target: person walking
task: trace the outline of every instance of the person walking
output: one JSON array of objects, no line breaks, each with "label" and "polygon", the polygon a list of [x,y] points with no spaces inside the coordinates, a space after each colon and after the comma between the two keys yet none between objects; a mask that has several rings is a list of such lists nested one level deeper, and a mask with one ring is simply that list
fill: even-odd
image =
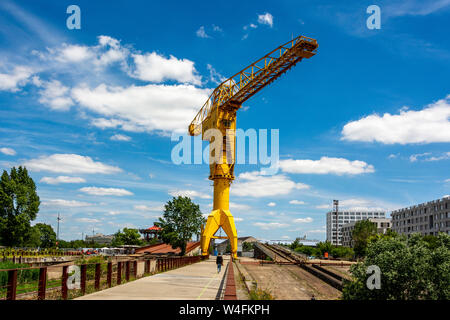
[{"label": "person walking", "polygon": [[220,252],[217,256],[216,261],[218,273],[220,273],[221,269],[221,267],[223,264],[223,258]]}]

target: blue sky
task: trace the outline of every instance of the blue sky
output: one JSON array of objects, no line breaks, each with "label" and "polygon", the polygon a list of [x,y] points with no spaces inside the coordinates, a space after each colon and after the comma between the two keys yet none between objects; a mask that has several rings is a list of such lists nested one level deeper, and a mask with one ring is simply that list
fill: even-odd
[{"label": "blue sky", "polygon": [[[11,166],[26,165],[37,184],[42,203],[37,221],[56,225],[57,212],[62,214],[61,235],[62,239],[76,239],[92,231],[110,234],[124,227],[149,227],[161,215],[163,204],[177,194],[190,195],[206,215],[211,210],[212,190],[207,165],[176,165],[171,162],[171,150],[177,144],[170,139],[172,132],[186,132],[189,123],[221,79],[227,78],[294,36],[303,35],[317,39],[319,46],[317,55],[300,63],[292,70],[248,101],[238,115],[238,128],[279,129],[280,169],[275,176],[263,176],[260,165],[238,165],[231,193],[231,207],[240,236],[251,235],[264,239],[294,239],[305,234],[310,238],[325,240],[325,215],[334,199],[341,200],[342,207],[351,210],[391,210],[439,198],[449,193],[450,92],[448,75],[450,70],[450,42],[446,32],[450,26],[450,1],[356,1],[339,4],[334,1],[248,1],[244,2],[178,1],[7,1],[0,2],[0,168],[9,170]],[[81,30],[68,30],[66,7],[75,3],[81,8]],[[368,30],[366,8],[373,3],[381,8],[381,29]]]}]

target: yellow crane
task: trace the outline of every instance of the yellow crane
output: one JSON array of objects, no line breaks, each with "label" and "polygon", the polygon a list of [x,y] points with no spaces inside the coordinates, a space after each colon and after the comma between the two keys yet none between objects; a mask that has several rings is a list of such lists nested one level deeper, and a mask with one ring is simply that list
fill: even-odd
[{"label": "yellow crane", "polygon": [[[201,245],[202,255],[208,255],[211,238],[229,238],[233,258],[237,258],[237,233],[233,217],[229,209],[229,193],[230,185],[234,179],[235,138],[236,122],[236,113],[243,103],[263,88],[271,83],[304,58],[309,58],[315,55],[318,45],[317,40],[302,36],[298,37],[278,47],[244,69],[220,84],[213,92],[190,124],[188,131],[191,136],[202,134],[202,139],[210,142],[210,148],[213,142],[217,143],[215,136],[210,134],[210,129],[220,132],[222,137],[218,155],[216,148],[210,149],[210,172],[209,179],[214,182],[214,191],[213,208],[207,219],[206,223],[201,232]],[[221,226],[228,237],[218,237],[214,235]]]}]

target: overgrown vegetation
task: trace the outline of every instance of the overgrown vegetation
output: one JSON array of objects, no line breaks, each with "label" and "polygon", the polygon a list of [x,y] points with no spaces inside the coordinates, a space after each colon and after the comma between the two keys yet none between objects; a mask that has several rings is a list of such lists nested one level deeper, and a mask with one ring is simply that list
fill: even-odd
[{"label": "overgrown vegetation", "polygon": [[258,288],[254,288],[250,290],[249,295],[250,300],[275,300],[275,298],[271,293],[269,290],[265,290]]},{"label": "overgrown vegetation", "polygon": [[297,252],[302,253],[308,256],[313,256],[317,258],[323,257],[326,251],[331,256],[335,258],[352,259],[354,255],[354,252],[352,248],[340,246],[333,246],[329,241],[323,242],[319,242],[316,247],[302,245],[297,238],[289,247]]},{"label": "overgrown vegetation", "polygon": [[[417,300],[421,299],[450,300],[450,236],[441,232],[438,236],[423,236],[414,233],[408,240],[405,236],[385,235],[379,235],[368,240],[364,260],[352,266],[350,270],[353,277],[353,281],[346,283],[343,289],[343,299],[350,300]],[[381,282],[380,289],[369,289],[367,285],[368,277],[372,275],[366,273],[369,266],[378,266],[381,272],[380,276]]]}]

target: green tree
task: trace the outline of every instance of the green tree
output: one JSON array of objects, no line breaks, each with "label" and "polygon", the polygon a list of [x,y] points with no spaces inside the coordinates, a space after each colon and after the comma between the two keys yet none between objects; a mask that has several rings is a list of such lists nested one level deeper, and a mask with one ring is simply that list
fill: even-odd
[{"label": "green tree", "polygon": [[55,247],[56,245],[56,234],[51,226],[51,225],[41,223],[37,223],[32,229],[37,228],[40,238],[40,246],[44,248],[48,248]]},{"label": "green tree", "polygon": [[376,225],[369,220],[365,219],[366,220],[361,220],[356,222],[351,236],[354,244],[354,251],[357,256],[361,257],[365,255],[366,250],[369,240],[372,236],[376,235],[377,231],[376,229]]},{"label": "green tree", "polygon": [[200,233],[201,227],[205,222],[205,220],[202,215],[199,205],[195,205],[189,197],[178,196],[177,198],[173,197],[173,199],[166,204],[163,216],[156,224],[163,229],[159,232],[164,243],[171,244],[174,249],[178,247],[181,251],[180,256],[185,254],[187,242],[191,239],[192,235]]},{"label": "green tree", "polygon": [[112,246],[129,245],[142,245],[142,240],[141,242],[139,231],[136,229],[128,228],[124,228],[122,232],[120,232],[120,230],[115,234],[112,242]]},{"label": "green tree", "polygon": [[[365,260],[352,266],[350,270],[354,280],[345,284],[343,290],[343,298],[347,300],[410,300],[429,299],[450,300],[450,236],[441,232],[436,238],[436,246],[432,249],[420,234],[414,234],[408,239],[404,237],[386,237],[374,242],[368,243]],[[367,268],[372,265],[379,266],[381,273],[381,288],[369,290],[366,284],[367,280],[370,275],[366,274]]]},{"label": "green tree", "polygon": [[26,240],[24,244],[25,247],[36,248],[41,246],[41,242],[40,233],[39,229],[35,226],[33,227],[31,227]]},{"label": "green tree", "polygon": [[324,256],[325,252],[328,252],[331,256],[331,252],[334,247],[329,241],[324,241],[326,242],[319,242],[317,245],[317,250],[321,253],[319,254],[322,258]]},{"label": "green tree", "polygon": [[26,168],[21,166],[17,169],[12,167],[10,174],[4,169],[0,182],[0,244],[7,246],[23,246],[29,238],[31,229],[30,222],[35,219],[39,210],[40,200],[36,192],[36,187],[33,179],[29,176]]}]

